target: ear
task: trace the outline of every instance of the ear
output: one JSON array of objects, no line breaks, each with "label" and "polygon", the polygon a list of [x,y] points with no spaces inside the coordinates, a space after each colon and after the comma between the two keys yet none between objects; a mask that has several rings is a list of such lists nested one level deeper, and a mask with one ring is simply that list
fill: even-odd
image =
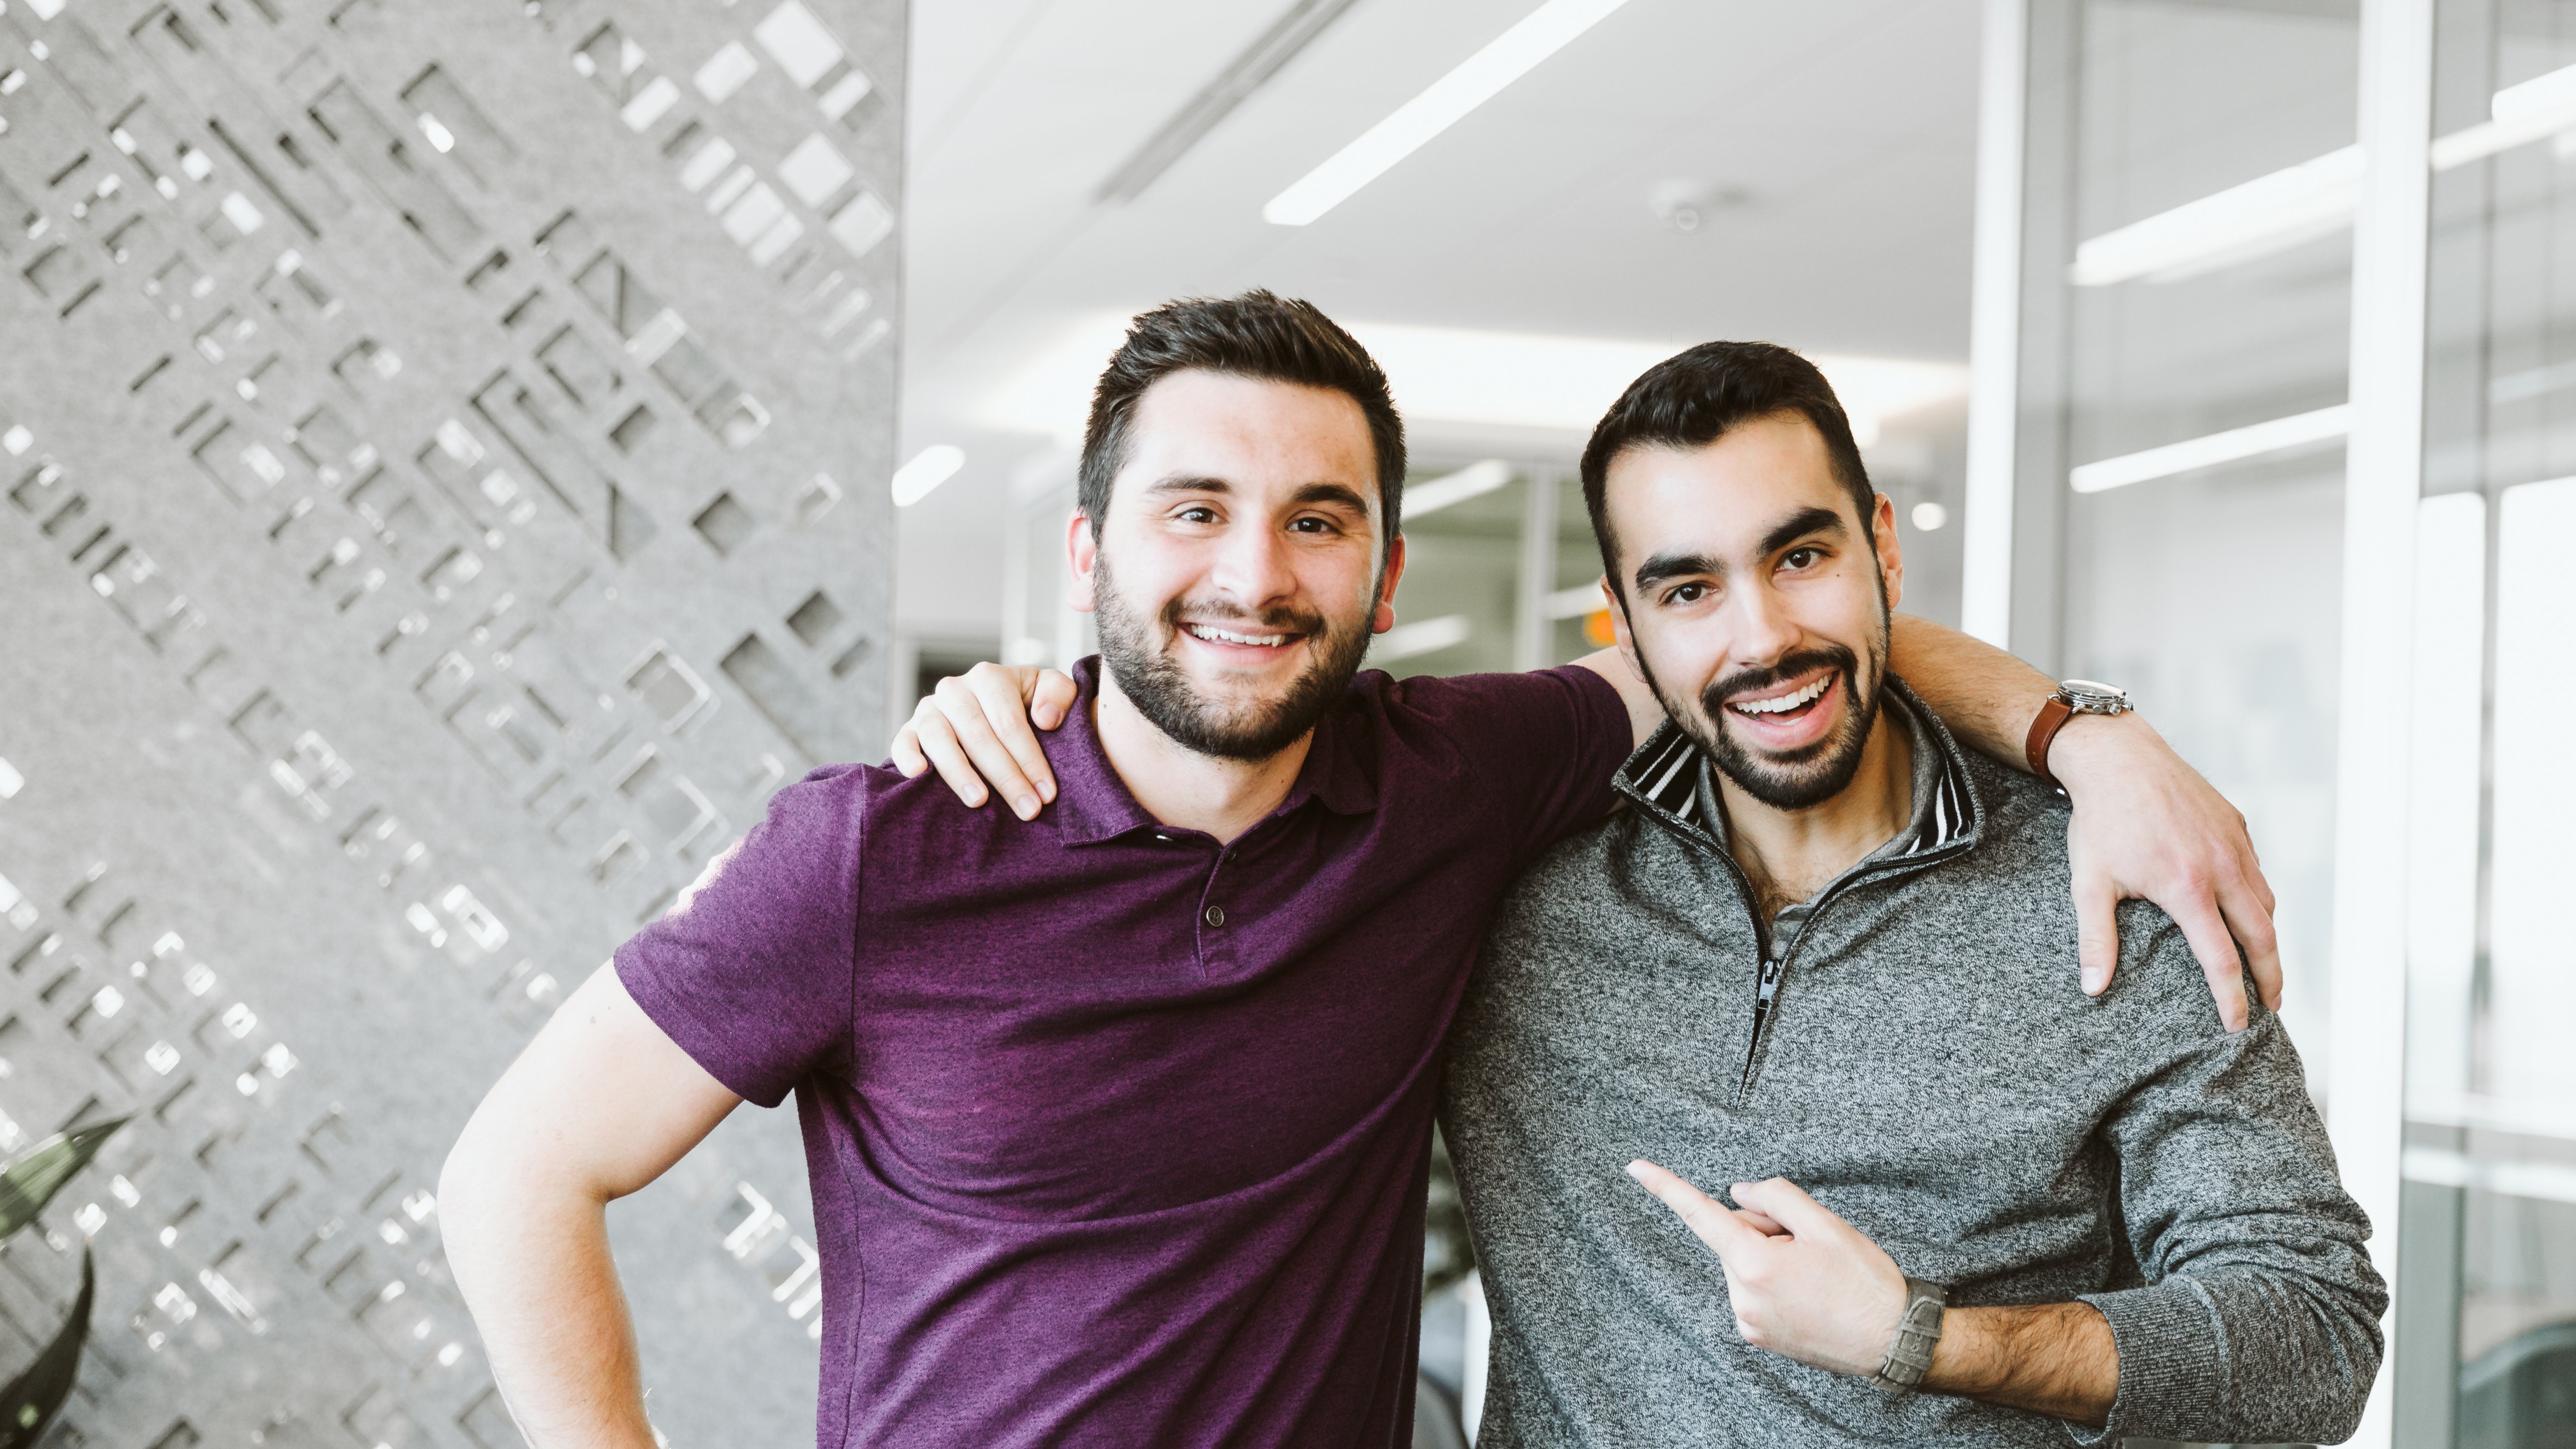
[{"label": "ear", "polygon": [[1383,575],[1370,621],[1371,633],[1383,633],[1393,628],[1396,621],[1394,599],[1407,559],[1407,540],[1401,533],[1390,542]]},{"label": "ear", "polygon": [[1901,602],[1904,570],[1893,502],[1887,494],[1875,494],[1872,532],[1877,561],[1885,586],[1887,605],[1892,611]]},{"label": "ear", "polygon": [[1097,605],[1095,574],[1098,552],[1098,543],[1087,514],[1078,508],[1068,520],[1065,540],[1070,576],[1066,604],[1078,612],[1095,613]]},{"label": "ear", "polygon": [[1598,582],[1610,618],[1615,645],[1631,673],[1642,682],[1648,677],[1642,665],[1631,627],[1627,609],[1605,574]]}]

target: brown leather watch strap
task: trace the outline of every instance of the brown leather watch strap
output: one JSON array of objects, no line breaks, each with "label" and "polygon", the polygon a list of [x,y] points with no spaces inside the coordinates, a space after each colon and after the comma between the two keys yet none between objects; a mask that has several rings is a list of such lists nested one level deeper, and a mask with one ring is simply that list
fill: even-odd
[{"label": "brown leather watch strap", "polygon": [[2052,788],[2062,789],[2047,765],[2049,749],[2055,735],[2073,715],[2073,709],[2061,695],[2052,693],[2044,702],[2032,723],[2026,742],[2026,760],[2032,772]]}]

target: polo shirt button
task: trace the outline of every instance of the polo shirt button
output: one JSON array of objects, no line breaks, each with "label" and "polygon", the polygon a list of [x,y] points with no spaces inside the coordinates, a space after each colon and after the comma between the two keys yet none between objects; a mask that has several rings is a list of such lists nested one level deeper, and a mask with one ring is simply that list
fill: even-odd
[{"label": "polo shirt button", "polygon": [[1207,925],[1213,928],[1223,926],[1226,919],[1226,914],[1221,906],[1210,905],[1203,914]]}]

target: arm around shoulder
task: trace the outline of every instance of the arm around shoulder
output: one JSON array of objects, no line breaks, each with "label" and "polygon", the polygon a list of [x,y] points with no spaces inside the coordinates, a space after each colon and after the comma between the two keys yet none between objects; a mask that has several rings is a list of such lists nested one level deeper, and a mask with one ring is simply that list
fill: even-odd
[{"label": "arm around shoulder", "polygon": [[711,1131],[742,1100],[709,1075],[634,1003],[612,966],[603,966],[564,1003],[481,1103],[448,1157],[438,1185],[442,1230],[451,1266],[486,1346],[498,1386],[522,1430],[537,1449],[576,1445],[646,1449],[655,1442],[643,1408],[634,1336],[608,1247],[604,1205],[651,1182]]}]

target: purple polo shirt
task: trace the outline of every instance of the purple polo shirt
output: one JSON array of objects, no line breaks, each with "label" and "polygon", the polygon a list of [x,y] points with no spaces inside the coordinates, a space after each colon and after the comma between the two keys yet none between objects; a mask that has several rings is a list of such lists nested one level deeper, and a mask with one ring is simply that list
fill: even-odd
[{"label": "purple polo shirt", "polygon": [[683,910],[645,929],[616,953],[620,977],[647,1014],[727,1088],[766,1106],[795,1091],[809,1159],[825,1293],[818,1441],[825,1446],[1396,1446],[1409,1442],[1428,1143],[1442,1040],[1496,900],[1534,853],[1605,811],[1631,728],[1616,691],[1586,670],[1399,681],[1363,672],[1323,722],[1286,802],[1232,844],[1152,820],[1109,767],[1091,719],[1097,661],[1082,664],[1079,704],[1046,743],[1061,795],[1035,822],[962,806],[934,776],[908,781],[889,767],[829,766],[776,795],[768,816]]}]

